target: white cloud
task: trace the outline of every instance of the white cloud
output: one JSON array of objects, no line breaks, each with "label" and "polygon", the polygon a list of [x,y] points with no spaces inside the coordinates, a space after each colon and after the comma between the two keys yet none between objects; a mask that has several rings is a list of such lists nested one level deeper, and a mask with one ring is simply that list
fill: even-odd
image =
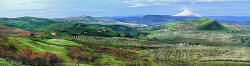
[{"label": "white cloud", "polygon": [[198,2],[250,2],[250,0],[126,0],[122,2],[132,5],[129,7],[135,7],[144,6],[148,6],[157,5],[158,3],[158,5],[163,3],[166,4],[170,2],[189,2],[193,3]]},{"label": "white cloud", "polygon": [[142,3],[130,3],[133,5],[129,7],[137,7],[144,6],[148,6],[146,4]]},{"label": "white cloud", "polygon": [[146,6],[153,5],[154,4],[156,0],[125,0],[127,1],[122,1],[125,3],[130,5],[130,7],[137,7]]}]

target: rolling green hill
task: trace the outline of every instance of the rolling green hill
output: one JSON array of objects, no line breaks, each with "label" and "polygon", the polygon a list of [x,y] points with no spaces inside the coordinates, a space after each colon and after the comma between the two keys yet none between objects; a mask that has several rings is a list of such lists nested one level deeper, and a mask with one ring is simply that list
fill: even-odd
[{"label": "rolling green hill", "polygon": [[242,27],[233,26],[225,24],[223,24],[215,20],[207,19],[200,19],[198,20],[184,21],[180,21],[174,22],[164,25],[163,24],[164,28],[160,28],[162,29],[148,31],[150,34],[146,36],[151,40],[156,41],[160,41],[170,43],[184,43],[196,45],[208,45],[212,46],[217,45],[222,45],[239,44],[246,44],[247,42],[247,40],[243,38],[244,39],[231,39],[236,36],[238,37],[239,36],[249,37],[248,33],[249,33],[250,30],[246,28]]},{"label": "rolling green hill", "polygon": [[[139,34],[140,36],[140,32],[135,29],[133,27],[121,25],[109,25],[91,24],[87,24],[76,22],[70,22],[62,20],[56,21],[58,20],[53,20],[44,18],[28,17],[21,17],[19,18],[0,18],[1,22],[2,20],[6,26],[19,28],[35,32],[41,32],[52,33],[56,33],[59,35],[80,35],[97,36],[114,37],[129,37],[136,38]],[[110,22],[112,23],[115,22],[116,24],[116,21],[108,20],[99,18],[87,17],[86,18],[84,17],[85,22],[90,22],[90,23],[94,21],[105,23],[109,24],[108,23]],[[69,20],[71,21],[70,18]]]},{"label": "rolling green hill", "polygon": [[48,33],[53,32],[57,33],[58,35],[62,34],[73,35],[83,35],[94,36],[98,36],[115,37],[136,37],[138,32],[134,29],[133,28],[119,25],[90,25],[78,23],[57,23],[55,24],[51,24],[42,28],[37,29],[37,31],[48,32]]},{"label": "rolling green hill", "polygon": [[[0,37],[0,65],[18,65],[16,66],[23,65],[44,66],[53,66],[70,65],[74,64],[86,66],[91,65],[116,65],[129,65],[150,64],[155,59],[151,59],[147,57],[140,57],[142,56],[136,54],[135,51],[129,51],[132,49],[136,49],[138,48],[128,47],[129,48],[124,47],[124,48],[113,46],[107,46],[91,44],[81,43],[70,40],[64,39],[49,38],[45,38],[38,40],[36,39],[40,37],[33,38],[35,37],[20,37],[12,36],[4,34],[1,34]],[[112,38],[115,40],[121,40],[119,41],[126,40],[124,43],[128,43],[129,40],[123,39],[118,39]],[[99,40],[103,40],[105,41],[107,39],[103,39],[97,38]],[[135,40],[131,42],[135,42],[138,40]],[[142,62],[144,63],[139,63],[138,61]],[[150,60],[151,61],[146,61],[146,60]],[[92,39],[88,39],[91,40],[92,42]]]},{"label": "rolling green hill", "polygon": [[191,29],[196,30],[194,29],[205,30],[223,30],[224,28],[224,26],[222,24],[215,20],[207,19],[198,19],[200,20],[185,21],[180,21],[174,22],[167,24],[166,25],[167,28],[183,29]]},{"label": "rolling green hill", "polygon": [[18,18],[0,18],[1,22],[2,20],[6,26],[13,27],[21,28],[27,30],[33,30],[31,31],[38,29],[36,28],[40,28],[50,24],[57,23],[57,22],[52,21],[48,19],[43,18],[29,17],[22,17]]}]

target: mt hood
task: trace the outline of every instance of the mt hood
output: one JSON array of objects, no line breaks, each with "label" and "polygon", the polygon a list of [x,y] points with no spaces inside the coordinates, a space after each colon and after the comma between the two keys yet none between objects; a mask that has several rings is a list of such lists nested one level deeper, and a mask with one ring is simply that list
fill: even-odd
[{"label": "mt hood", "polygon": [[203,17],[201,15],[194,13],[188,9],[185,9],[184,11],[178,14],[172,16],[190,16]]}]

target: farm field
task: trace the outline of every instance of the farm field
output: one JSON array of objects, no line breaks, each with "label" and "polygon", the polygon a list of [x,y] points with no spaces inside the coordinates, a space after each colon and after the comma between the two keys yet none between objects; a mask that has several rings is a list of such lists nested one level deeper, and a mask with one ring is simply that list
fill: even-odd
[{"label": "farm field", "polygon": [[128,38],[112,37],[114,38],[107,37],[103,37],[89,36],[67,36],[64,38],[71,40],[83,43],[88,43],[92,44],[105,45],[121,46],[136,47],[174,47],[175,45],[168,44],[166,43],[162,43],[151,41],[142,40],[138,39]]}]

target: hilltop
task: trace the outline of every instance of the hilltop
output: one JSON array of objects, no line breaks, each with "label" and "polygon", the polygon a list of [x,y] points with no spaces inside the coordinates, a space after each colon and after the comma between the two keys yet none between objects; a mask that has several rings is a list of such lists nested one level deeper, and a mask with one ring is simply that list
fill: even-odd
[{"label": "hilltop", "polygon": [[1,22],[2,20],[6,26],[19,28],[27,30],[37,30],[35,29],[40,28],[47,25],[55,23],[59,23],[60,22],[56,22],[45,18],[29,17],[20,17],[18,18],[0,18]]},{"label": "hilltop", "polygon": [[207,19],[198,19],[200,20],[185,21],[180,21],[174,22],[167,24],[166,25],[167,28],[180,29],[180,30],[182,29],[197,30],[195,29],[202,30],[221,30],[225,29],[225,28],[222,24],[215,20]]},{"label": "hilltop", "polygon": [[218,20],[218,21],[226,23],[232,25],[238,25],[250,28],[250,18],[249,20],[250,17],[248,16],[205,16],[201,18],[206,18]]}]

